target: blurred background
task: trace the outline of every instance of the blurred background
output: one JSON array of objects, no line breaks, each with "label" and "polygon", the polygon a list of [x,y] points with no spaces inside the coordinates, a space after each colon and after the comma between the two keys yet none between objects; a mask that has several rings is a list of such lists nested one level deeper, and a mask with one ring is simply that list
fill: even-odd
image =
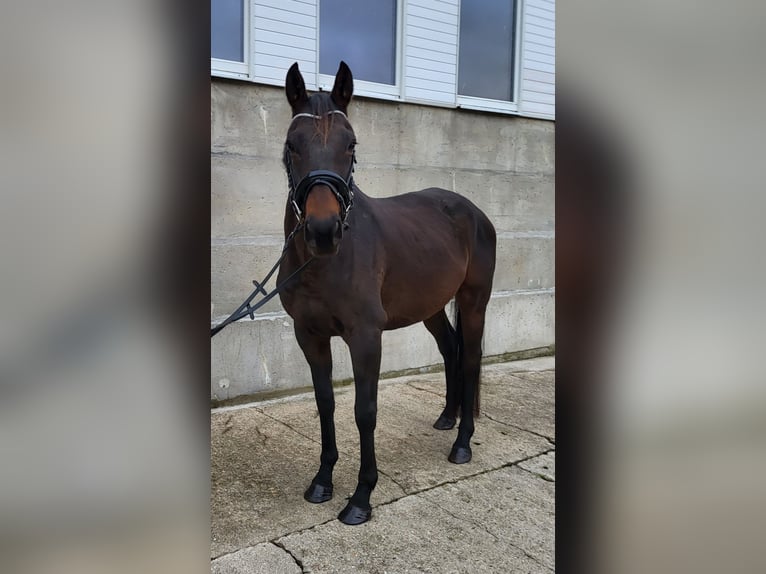
[{"label": "blurred background", "polygon": [[3,80],[0,126],[2,207],[0,211],[0,510],[0,572],[191,572],[209,569],[208,483],[209,413],[204,381],[208,372],[209,208],[209,86],[205,60],[209,52],[209,6],[177,2],[39,2],[4,6],[0,18],[0,70]]},{"label": "blurred background", "polygon": [[766,525],[766,457],[766,384],[759,351],[764,348],[764,227],[761,221],[766,205],[761,170],[764,76],[763,4],[755,2],[590,2],[557,4],[557,430],[561,468],[557,514],[557,566],[584,572],[761,572],[766,565],[758,540]]},{"label": "blurred background", "polygon": [[[208,485],[210,146],[209,5],[169,2],[71,2],[4,5],[0,24],[2,208],[0,212],[0,539],[2,572],[189,572],[209,569]],[[762,353],[765,307],[763,159],[764,7],[756,2],[624,1],[559,2],[557,13],[556,221],[557,409],[560,466],[557,540],[560,572],[763,572],[766,403]]]}]

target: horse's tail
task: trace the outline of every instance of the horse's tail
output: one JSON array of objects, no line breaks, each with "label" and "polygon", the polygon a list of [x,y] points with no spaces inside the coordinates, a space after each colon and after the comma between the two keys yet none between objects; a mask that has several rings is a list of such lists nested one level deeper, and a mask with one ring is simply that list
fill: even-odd
[{"label": "horse's tail", "polygon": [[[455,329],[456,333],[457,375],[458,397],[462,397],[464,384],[463,365],[463,358],[464,342],[460,311],[456,303],[455,305]],[[481,376],[479,376],[474,387],[474,416],[480,415],[480,390]],[[460,406],[457,411],[460,412]]]}]

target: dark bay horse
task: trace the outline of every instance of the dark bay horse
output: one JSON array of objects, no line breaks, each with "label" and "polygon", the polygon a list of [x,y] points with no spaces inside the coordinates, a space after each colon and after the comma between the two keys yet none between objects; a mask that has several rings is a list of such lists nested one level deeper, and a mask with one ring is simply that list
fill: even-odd
[{"label": "dark bay horse", "polygon": [[[330,337],[341,336],[350,349],[355,387],[355,418],[360,437],[361,461],[357,488],[338,518],[346,524],[361,524],[371,517],[370,497],[378,478],[374,445],[382,332],[422,322],[433,336],[444,359],[446,376],[446,406],[433,426],[438,429],[452,429],[460,415],[459,431],[447,460],[459,464],[471,461],[470,445],[478,403],[481,345],[487,304],[490,299],[496,252],[496,232],[488,217],[466,198],[444,189],[432,188],[388,198],[369,198],[352,182],[356,137],[346,114],[353,90],[352,73],[346,64],[341,61],[332,92],[308,95],[296,62],[286,76],[286,95],[293,113],[284,148],[284,161],[290,187],[283,226],[287,237],[296,230],[279,270],[279,284],[310,259],[302,273],[287,282],[279,298],[293,320],[296,337],[310,367],[320,420],[322,445],[319,470],[303,496],[308,502],[321,503],[332,498],[332,470],[338,458],[335,434]],[[457,310],[455,328],[450,324],[444,308],[454,296]]]}]

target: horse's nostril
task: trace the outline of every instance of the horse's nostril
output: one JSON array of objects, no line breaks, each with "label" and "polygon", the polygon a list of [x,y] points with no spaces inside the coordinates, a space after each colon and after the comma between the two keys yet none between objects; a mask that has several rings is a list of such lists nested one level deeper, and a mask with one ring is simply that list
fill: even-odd
[{"label": "horse's nostril", "polygon": [[336,244],[341,240],[343,233],[343,228],[342,224],[340,220],[337,220],[335,223],[333,235],[333,239],[335,244]]}]

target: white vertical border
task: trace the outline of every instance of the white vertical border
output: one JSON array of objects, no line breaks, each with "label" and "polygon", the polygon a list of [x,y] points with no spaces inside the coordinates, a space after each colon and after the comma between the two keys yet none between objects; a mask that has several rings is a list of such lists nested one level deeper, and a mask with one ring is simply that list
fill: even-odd
[{"label": "white vertical border", "polygon": [[398,87],[398,91],[397,95],[399,100],[403,99],[405,67],[405,51],[406,43],[404,38],[405,26],[405,8],[404,4],[406,0],[397,0],[397,9],[396,36],[395,73],[395,80]]},{"label": "white vertical border", "polygon": [[459,94],[459,80],[460,82],[459,73],[460,51],[461,20],[462,14],[462,0],[458,0],[457,28],[456,43],[455,75],[455,107],[460,109]]},{"label": "white vertical border", "polygon": [[316,0],[315,5],[315,77],[316,81],[314,86],[314,90],[321,90],[329,91],[333,88],[331,86],[328,90],[324,85],[323,80],[320,79],[320,47],[321,25],[321,0]]},{"label": "white vertical border", "polygon": [[515,27],[514,34],[514,91],[513,98],[518,110],[520,107],[521,89],[520,85],[522,77],[521,69],[523,62],[522,54],[523,46],[522,38],[523,32],[523,16],[524,12],[522,4],[527,0],[516,0],[516,12],[514,20]]},{"label": "white vertical border", "polygon": [[[554,96],[553,111],[551,114],[531,111],[524,108],[524,103],[521,98],[523,78],[520,77],[518,84],[519,96],[519,110],[518,115],[525,117],[555,121],[555,96]],[[557,49],[556,30],[556,18],[555,1],[554,4],[554,18],[553,22],[554,26],[554,70],[555,70],[555,65]],[[519,74],[521,75],[524,59],[522,57],[519,62]],[[526,50],[526,42],[522,42],[521,52]],[[555,73],[554,71],[554,93],[555,95]],[[523,10],[520,18],[520,22],[523,17]],[[524,55],[520,53],[520,57]]]},{"label": "white vertical border", "polygon": [[[424,97],[410,97],[407,87],[407,60],[408,30],[409,22],[407,16],[408,11],[406,8],[403,12],[404,20],[402,26],[401,34],[402,40],[402,71],[401,80],[402,84],[401,101],[404,102],[427,105],[433,107],[440,107],[452,109],[456,109],[456,100],[457,84],[455,83],[454,88],[452,92],[450,101],[431,99]],[[454,75],[456,83],[459,53],[459,23],[461,4],[460,0],[456,0],[457,10],[455,27],[458,31],[455,38],[455,45],[456,49]],[[405,0],[405,4],[409,1]]]},{"label": "white vertical border", "polygon": [[244,62],[229,61],[211,57],[211,75],[221,77],[236,79],[249,79],[251,76],[251,66],[253,59],[251,54],[250,37],[250,31],[253,25],[250,21],[251,15],[255,12],[249,8],[253,0],[243,0],[243,16],[242,21],[243,29],[243,43],[242,50]]}]

